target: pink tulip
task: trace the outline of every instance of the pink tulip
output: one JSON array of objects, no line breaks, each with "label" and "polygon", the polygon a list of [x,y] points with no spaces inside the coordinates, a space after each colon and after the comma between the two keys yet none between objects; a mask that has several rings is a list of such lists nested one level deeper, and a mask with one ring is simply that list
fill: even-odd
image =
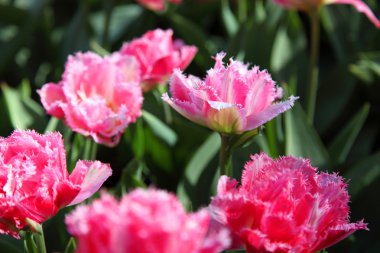
[{"label": "pink tulip", "polygon": [[247,163],[243,172],[241,185],[239,187],[236,180],[223,176],[219,179],[217,196],[212,199],[211,208],[216,220],[229,228],[244,244],[248,253],[259,252],[277,252],[312,253],[330,246],[336,243],[359,229],[367,229],[366,224],[361,221],[354,223],[349,223],[349,196],[342,178],[336,174],[318,173],[316,169],[311,166],[308,160],[291,157],[283,157],[277,160],[273,160],[265,154],[251,156],[252,160]]},{"label": "pink tulip", "polygon": [[144,0],[137,0],[138,3],[148,9],[155,11],[161,11],[165,10],[166,4],[168,2],[176,4],[179,4],[183,1],[181,0]]},{"label": "pink tulip", "polygon": [[26,219],[28,218],[40,224],[56,214],[62,208],[68,205],[76,204],[89,197],[98,190],[105,180],[111,175],[112,171],[108,164],[103,164],[97,161],[92,162],[88,161],[78,161],[71,175],[69,175],[66,166],[66,162],[65,151],[62,136],[58,133],[49,133],[45,135],[41,135],[33,131],[22,131],[16,130],[9,137],[0,139],[0,233],[9,234],[16,238],[19,238],[18,232],[26,226]]},{"label": "pink tulip", "polygon": [[135,56],[140,64],[143,86],[143,90],[146,91],[153,89],[158,84],[162,85],[166,83],[169,76],[175,68],[184,69],[188,66],[194,57],[197,51],[196,46],[187,46],[180,40],[172,40],[173,32],[171,29],[165,30],[158,29],[149,31],[140,38],[135,39],[130,42],[123,45],[120,51],[121,54]]},{"label": "pink tulip", "polygon": [[78,241],[77,253],[115,253],[124,252],[143,253],[147,252],[152,253],[208,253],[219,252],[229,245],[229,235],[226,229],[213,227],[209,213],[204,209],[192,214],[186,214],[180,203],[175,196],[164,191],[151,189],[147,190],[137,189],[124,196],[120,202],[109,195],[103,194],[100,200],[95,200],[90,206],[80,206],[67,216],[65,220],[69,231]]},{"label": "pink tulip", "polygon": [[353,6],[359,12],[364,13],[367,17],[376,27],[376,28],[380,29],[380,20],[376,18],[374,14],[366,4],[361,0],[307,0],[309,1],[301,0],[274,0],[274,2],[286,8],[291,9],[295,9],[305,11],[307,11],[313,8],[318,8],[322,5],[329,4],[348,4]]},{"label": "pink tulip", "polygon": [[141,108],[143,99],[139,81],[139,70],[137,61],[133,57],[114,54],[103,58],[91,52],[85,53],[78,53],[74,56],[69,56],[62,79],[58,84],[52,83],[45,84],[39,92],[42,103],[48,114],[65,120],[66,124],[75,131],[83,135],[92,137],[96,142],[109,146],[115,146],[119,140],[129,123],[135,122],[136,118],[141,115]]},{"label": "pink tulip", "polygon": [[208,127],[218,132],[227,134],[236,133],[240,133],[254,129],[260,126],[290,108],[296,99],[295,97],[290,97],[287,101],[276,103],[273,102],[282,97],[282,90],[276,87],[274,82],[266,71],[261,71],[256,66],[250,69],[241,62],[230,59],[229,65],[225,67],[222,60],[225,54],[220,52],[215,58],[216,63],[214,67],[208,71],[205,80],[201,80],[194,76],[185,77],[180,70],[175,70],[169,82],[172,99],[167,93],[163,95],[163,100],[185,117],[197,123]]}]

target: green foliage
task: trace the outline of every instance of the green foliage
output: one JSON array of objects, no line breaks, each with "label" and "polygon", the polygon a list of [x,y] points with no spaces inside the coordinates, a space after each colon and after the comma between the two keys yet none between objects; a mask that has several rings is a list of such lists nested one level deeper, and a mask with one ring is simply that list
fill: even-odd
[{"label": "green foliage", "polygon": [[[95,149],[88,146],[84,137],[74,133],[59,120],[46,115],[36,92],[44,83],[59,81],[67,56],[77,51],[93,50],[102,55],[118,50],[122,44],[154,28],[172,28],[176,37],[198,47],[198,53],[194,61],[185,72],[202,77],[213,64],[212,56],[223,50],[231,57],[268,69],[276,83],[284,88],[284,94],[293,94],[301,97],[292,110],[266,124],[254,138],[241,139],[233,155],[234,174],[239,175],[250,154],[263,151],[273,156],[291,155],[305,157],[322,170],[338,173],[348,179],[349,191],[352,197],[352,221],[364,217],[372,231],[359,233],[340,245],[329,248],[329,252],[379,252],[380,218],[373,210],[379,195],[380,171],[380,34],[362,15],[344,6],[324,6],[321,11],[321,30],[319,86],[316,110],[315,125],[310,125],[306,120],[304,109],[310,40],[309,21],[304,13],[283,10],[271,1],[256,0],[222,1],[212,0],[206,2],[186,0],[179,6],[170,6],[166,12],[156,13],[145,9],[133,1],[111,1],[89,0],[85,1],[1,0],[0,5],[0,98],[1,136],[8,136],[13,129],[35,129],[40,132],[60,130],[65,140],[68,167],[70,171],[78,159],[95,156]],[[207,205],[215,190],[218,173],[217,154],[220,148],[220,136],[185,119],[173,111],[164,108],[159,92],[144,93],[144,111],[136,123],[128,127],[119,145],[114,148],[98,147],[97,159],[112,164],[113,176],[105,186],[107,190],[119,196],[134,188],[152,186],[166,189],[176,193],[188,210],[194,210]],[[47,251],[74,252],[75,240],[69,238],[62,220],[67,209],[46,223],[45,234],[53,240],[47,240]],[[6,236],[0,236],[0,251],[11,253],[24,252],[22,242]]]}]

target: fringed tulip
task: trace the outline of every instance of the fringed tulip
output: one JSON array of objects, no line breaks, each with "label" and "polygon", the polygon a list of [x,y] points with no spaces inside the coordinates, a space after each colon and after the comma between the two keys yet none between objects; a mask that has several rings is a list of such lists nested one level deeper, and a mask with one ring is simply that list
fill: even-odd
[{"label": "fringed tulip", "polygon": [[284,7],[284,8],[301,10],[302,11],[308,11],[313,8],[318,8],[323,5],[332,4],[348,4],[353,6],[357,11],[365,14],[370,21],[374,24],[377,29],[380,29],[380,21],[374,14],[368,6],[361,0],[306,0],[274,0],[274,2]]},{"label": "fringed tulip", "polygon": [[183,1],[181,0],[137,0],[138,3],[148,9],[155,11],[161,11],[165,10],[165,9],[167,2],[173,3],[175,4],[179,4]]},{"label": "fringed tulip", "polygon": [[9,137],[5,138],[0,137],[0,233],[8,234],[19,239],[19,231],[25,228],[27,218],[39,224],[53,216],[62,208],[66,206],[76,204],[89,197],[98,190],[103,183],[112,173],[109,165],[98,162],[82,161],[78,161],[73,171],[69,176],[66,166],[66,162],[65,151],[62,136],[58,133],[49,133],[45,135],[41,135],[33,131],[20,131],[16,130]]},{"label": "fringed tulip", "polygon": [[39,92],[42,103],[48,114],[64,120],[71,129],[85,136],[91,136],[97,142],[111,147],[118,144],[120,137],[131,122],[135,122],[136,118],[141,115],[141,108],[143,99],[140,84],[139,67],[137,61],[132,56],[122,56],[118,54],[102,57],[90,52],[85,53],[78,53],[73,56],[69,56],[62,79],[58,84],[52,83],[45,84]]},{"label": "fringed tulip", "polygon": [[164,191],[151,189],[147,190],[137,189],[124,196],[120,203],[111,196],[104,193],[100,200],[95,200],[91,205],[78,207],[66,217],[66,223],[69,231],[78,241],[77,253],[113,253],[124,252],[143,253],[147,252],[152,253],[212,253],[220,252],[229,245],[229,234],[227,229],[215,226],[211,221],[210,214],[204,209],[192,214],[186,214],[180,203],[175,196]]},{"label": "fringed tulip", "polygon": [[180,40],[172,40],[173,32],[171,29],[165,30],[157,29],[155,30],[149,31],[140,38],[135,39],[123,45],[120,51],[121,55],[131,55],[137,58],[137,59],[140,64],[142,83],[143,90],[148,91],[154,88],[158,84],[162,85],[166,83],[169,76],[175,68],[184,69],[188,66],[193,59],[197,51],[196,46],[187,46]]},{"label": "fringed tulip", "polygon": [[208,71],[204,81],[194,76],[185,77],[180,70],[175,70],[169,81],[171,96],[171,99],[166,92],[162,98],[175,110],[190,120],[224,134],[241,133],[257,128],[268,121],[292,107],[296,98],[292,96],[286,101],[275,103],[276,100],[282,97],[282,92],[281,88],[277,88],[267,71],[260,71],[257,66],[250,69],[241,62],[230,59],[229,65],[225,67],[222,60],[225,54],[220,52],[215,58],[216,63],[214,67]]},{"label": "fringed tulip", "polygon": [[319,173],[310,164],[308,160],[291,157],[284,157],[274,160],[264,154],[251,156],[252,160],[247,163],[243,172],[241,185],[239,187],[236,180],[223,176],[219,179],[217,196],[212,199],[211,208],[216,220],[228,227],[245,246],[248,253],[261,252],[290,253],[312,253],[330,246],[336,243],[359,229],[367,229],[366,224],[361,221],[354,223],[349,223],[349,196],[346,189],[346,185],[341,177],[335,174]]}]

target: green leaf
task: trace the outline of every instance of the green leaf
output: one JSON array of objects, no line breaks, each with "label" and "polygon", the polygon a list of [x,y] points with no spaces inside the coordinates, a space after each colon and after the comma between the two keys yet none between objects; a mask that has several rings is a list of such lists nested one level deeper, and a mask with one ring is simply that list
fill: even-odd
[{"label": "green leaf", "polygon": [[370,106],[366,103],[361,109],[340,132],[335,138],[329,147],[329,153],[333,163],[343,163],[347,157],[348,154],[351,149],[353,144],[359,133],[368,115]]},{"label": "green leaf", "polygon": [[377,179],[380,175],[380,150],[378,152],[368,157],[366,157],[356,163],[345,173],[344,172],[344,177],[348,179],[352,179],[349,185],[349,191],[351,195],[352,199],[358,196],[361,190],[368,186]]},{"label": "green leaf", "polygon": [[19,129],[25,130],[26,129],[33,123],[33,119],[26,110],[22,103],[22,100],[20,94],[14,89],[9,87],[5,84],[2,84],[1,86],[4,96],[6,104],[9,117],[14,128]]},{"label": "green leaf", "polygon": [[290,110],[285,113],[285,136],[286,142],[285,149],[286,155],[291,155],[299,157],[309,158],[314,166],[319,166],[323,165],[325,166],[329,164],[329,156],[326,149],[323,144],[315,129],[307,123],[306,116],[298,102],[294,107]]},{"label": "green leaf", "polygon": [[74,238],[72,237],[71,236],[66,247],[64,253],[74,253],[76,249],[77,245],[76,247],[76,242]]},{"label": "green leaf", "polygon": [[[128,4],[124,5],[117,5],[113,8],[110,22],[109,33],[109,40],[112,45],[116,41],[122,38],[125,32],[129,30],[139,22],[141,22],[141,16],[143,12],[143,8],[141,6],[134,4]],[[100,42],[104,31],[105,19],[105,13],[102,9],[102,11],[91,14],[89,20],[98,40]]]},{"label": "green leaf", "polygon": [[143,111],[142,116],[145,121],[149,126],[155,135],[159,138],[164,141],[170,146],[174,146],[176,144],[178,137],[177,139],[177,134],[169,127],[165,124],[158,118],[154,115],[146,111]]},{"label": "green leaf", "polygon": [[[193,202],[200,199],[198,194],[202,191],[204,195],[208,195],[206,193],[210,192],[210,184],[204,185],[200,185],[201,177],[210,162],[215,156],[218,152],[220,148],[221,143],[219,134],[214,132],[210,135],[202,145],[197,149],[185,168],[183,180],[180,183],[178,187],[177,194],[179,198],[185,206],[189,206],[190,203],[197,204]],[[211,180],[214,176],[213,174]]]},{"label": "green leaf", "polygon": [[230,37],[236,34],[237,30],[238,32],[239,25],[238,21],[231,10],[229,5],[229,1],[227,0],[222,0],[221,5],[221,13],[223,22],[227,32]]}]

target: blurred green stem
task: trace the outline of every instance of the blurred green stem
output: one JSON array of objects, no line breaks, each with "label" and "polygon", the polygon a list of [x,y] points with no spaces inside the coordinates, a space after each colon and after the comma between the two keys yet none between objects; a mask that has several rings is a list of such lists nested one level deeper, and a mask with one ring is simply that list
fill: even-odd
[{"label": "blurred green stem", "polygon": [[310,50],[310,55],[309,74],[308,85],[307,89],[306,106],[307,118],[310,124],[313,124],[314,116],[318,85],[318,69],[319,47],[320,28],[319,23],[319,8],[317,7],[310,10],[309,13],[311,28],[310,26],[311,31],[310,42],[311,43]]},{"label": "blurred green stem", "polygon": [[96,143],[91,139],[93,138],[88,137],[86,138],[85,139],[84,150],[83,155],[83,159],[86,160],[95,160],[97,151],[97,143]]},{"label": "blurred green stem", "polygon": [[[169,125],[171,124],[173,119],[172,116],[171,109],[169,105],[161,99],[160,101],[162,102],[164,113],[165,118],[165,122]],[[159,92],[161,98],[163,94],[167,92],[168,86],[166,85],[158,85],[157,88]]]},{"label": "blurred green stem", "polygon": [[103,48],[109,50],[109,31],[111,20],[112,13],[113,7],[113,0],[105,0],[105,14],[104,27],[102,40]]},{"label": "blurred green stem", "polygon": [[241,23],[245,21],[247,17],[247,11],[248,13],[247,6],[247,0],[239,0],[238,2],[237,0],[238,10],[238,18],[240,22]]},{"label": "blurred green stem", "polygon": [[230,138],[228,135],[220,134],[221,140],[221,144],[219,157],[220,175],[226,175],[230,177],[232,177],[232,152],[230,144]]}]

